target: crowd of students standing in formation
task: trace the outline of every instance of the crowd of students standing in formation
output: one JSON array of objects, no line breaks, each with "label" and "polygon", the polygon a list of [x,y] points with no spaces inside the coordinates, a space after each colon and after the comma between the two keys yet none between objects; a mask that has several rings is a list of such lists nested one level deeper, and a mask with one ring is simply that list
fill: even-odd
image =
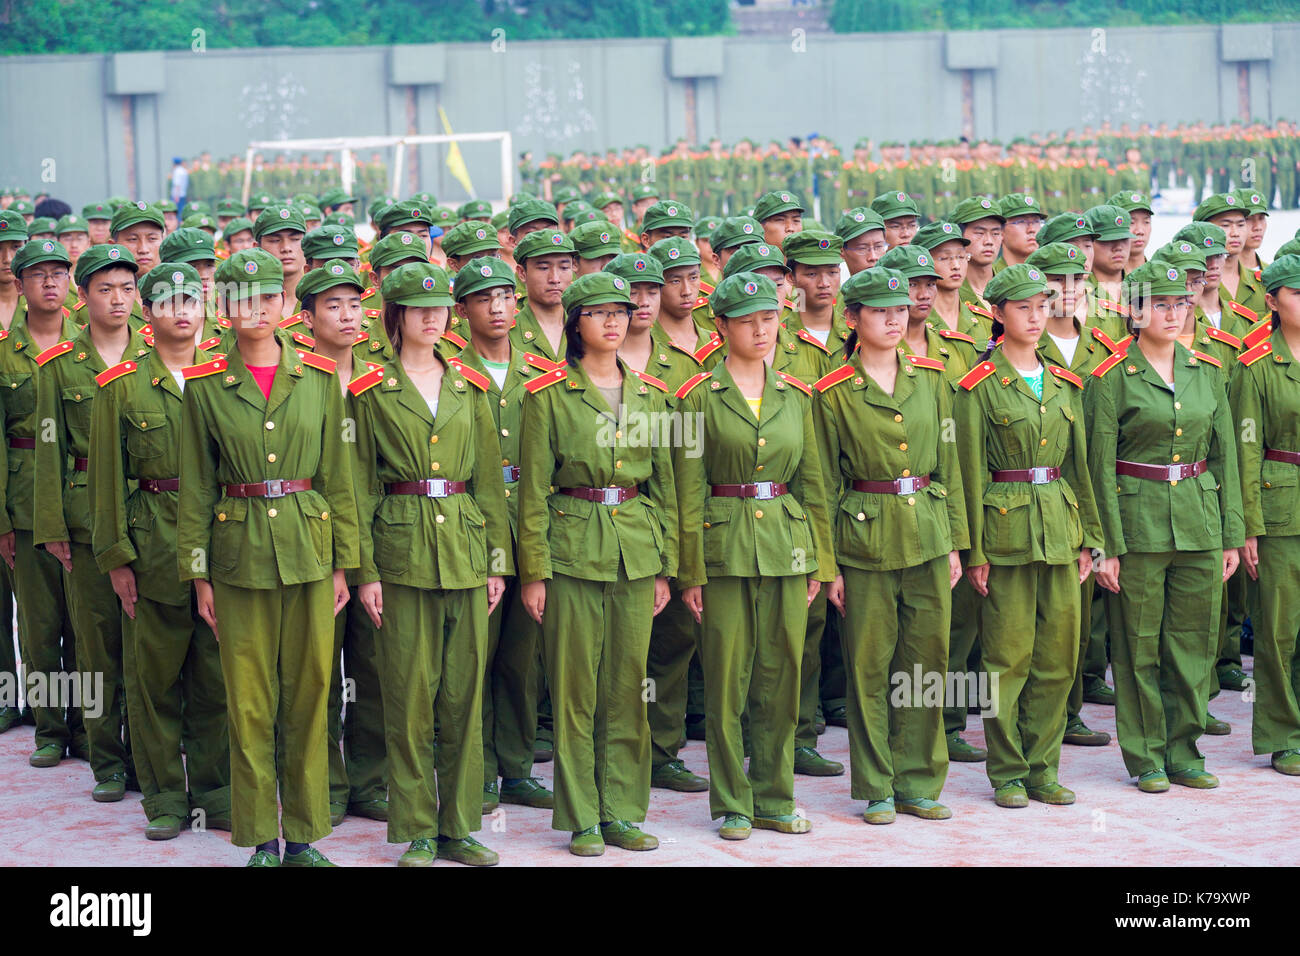
[{"label": "crowd of students standing in formation", "polygon": [[[438,227],[425,199],[371,203],[374,243],[357,240],[347,193],[330,193],[312,221],[302,203],[262,201],[248,216],[186,225],[146,201],[98,204],[48,223],[0,210],[1,555],[15,596],[24,673],[103,675],[105,704],[95,713],[33,700],[34,767],[88,759],[98,802],[141,790],[149,839],[171,839],[198,818],[254,851],[249,865],[331,865],[314,845],[348,814],[385,820],[402,865],[498,862],[472,835],[499,802],[547,809],[577,856],[657,847],[644,824],[651,786],[707,792],[722,839],[812,829],[795,808],[794,776],[844,774],[814,746],[824,721],[848,726],[851,792],[871,824],[952,816],[940,799],[950,760],[983,761],[999,807],[1075,801],[1057,777],[1061,744],[1107,744],[1080,716],[1083,699],[1114,703],[1123,765],[1143,793],[1218,786],[1196,744],[1201,734],[1231,732],[1206,709],[1220,688],[1244,686],[1234,627],[1249,616],[1255,636],[1253,747],[1279,774],[1300,775],[1300,605],[1286,599],[1300,581],[1300,239],[1260,260],[1268,213],[1258,192],[1214,193],[1165,247],[1149,249],[1151,201],[1138,189],[1050,218],[1032,194],[971,195],[928,223],[904,190],[882,193],[823,228],[792,191],[764,193],[748,215],[701,223],[686,203],[639,186],[625,229],[621,199],[588,211],[518,193],[503,211],[469,202]],[[975,666],[995,695],[983,717],[987,752],[962,739],[968,702],[897,691],[897,675],[961,675]],[[540,715],[554,741],[554,792],[533,776]],[[703,732],[709,779],[687,770],[678,749]],[[29,716],[3,708],[0,733]]]}]

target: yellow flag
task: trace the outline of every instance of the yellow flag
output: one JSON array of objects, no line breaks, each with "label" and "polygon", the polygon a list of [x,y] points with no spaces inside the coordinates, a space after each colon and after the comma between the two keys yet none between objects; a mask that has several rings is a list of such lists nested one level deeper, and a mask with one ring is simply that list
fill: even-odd
[{"label": "yellow flag", "polygon": [[[469,173],[459,149],[458,143],[452,141],[449,145],[446,163],[451,173],[465,189],[471,198],[477,198]],[[439,114],[445,133],[449,135],[453,133],[446,114],[443,108],[439,106]]]}]

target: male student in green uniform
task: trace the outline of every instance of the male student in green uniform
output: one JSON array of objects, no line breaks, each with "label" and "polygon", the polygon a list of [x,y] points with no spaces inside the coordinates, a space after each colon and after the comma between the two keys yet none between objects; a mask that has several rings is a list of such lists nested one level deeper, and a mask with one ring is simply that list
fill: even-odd
[{"label": "male student in green uniform", "polygon": [[875,212],[867,207],[857,207],[848,210],[840,218],[835,227],[835,233],[842,241],[841,255],[851,275],[873,267],[888,248],[884,235],[884,220]]},{"label": "male student in green uniform", "polygon": [[983,290],[993,275],[1002,247],[1005,220],[996,201],[985,196],[974,196],[959,202],[948,216],[949,221],[961,227],[963,237],[970,243],[968,247],[969,259],[966,278],[959,293],[961,301],[968,303],[983,323],[991,323],[992,313],[983,297]]},{"label": "male student in green uniform", "polygon": [[564,316],[561,297],[575,277],[575,250],[571,239],[564,233],[551,229],[531,231],[518,240],[514,251],[517,273],[525,288],[527,300],[515,315],[515,324],[511,331],[511,342],[516,349],[540,356],[557,366],[564,361]]}]

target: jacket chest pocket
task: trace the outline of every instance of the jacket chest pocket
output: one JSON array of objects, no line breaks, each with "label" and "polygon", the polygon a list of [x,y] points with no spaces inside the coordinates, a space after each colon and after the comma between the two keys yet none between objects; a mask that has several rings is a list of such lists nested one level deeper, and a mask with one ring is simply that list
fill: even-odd
[{"label": "jacket chest pocket", "polygon": [[212,569],[224,572],[234,571],[239,562],[243,542],[247,535],[246,519],[249,499],[239,498],[230,498],[218,503],[216,507],[211,537],[212,554],[210,560]]},{"label": "jacket chest pocket", "polygon": [[158,457],[166,453],[171,440],[170,429],[164,413],[158,409],[126,409],[127,426],[125,430],[127,451],[133,458],[144,460]]},{"label": "jacket chest pocket", "polygon": [[793,569],[806,568],[809,560],[813,555],[813,544],[807,515],[797,500],[788,494],[781,497],[781,501],[786,515],[791,542],[790,560]]},{"label": "jacket chest pocket", "polygon": [[376,512],[372,531],[375,565],[381,571],[396,575],[404,574],[409,566],[414,543],[418,503],[413,496],[389,496],[384,499]]},{"label": "jacket chest pocket", "polygon": [[64,387],[62,394],[62,402],[65,421],[69,430],[73,430],[88,434],[94,394],[90,390],[93,386],[73,385]]},{"label": "jacket chest pocket", "polygon": [[[1018,457],[1025,451],[1033,437],[1029,433],[1033,430],[1026,419],[1026,414],[1023,409],[1012,407],[990,409],[987,414],[988,428],[988,441],[991,453],[1000,450],[1009,458]],[[989,457],[996,459],[996,453]]]},{"label": "jacket chest pocket", "polygon": [[730,551],[728,537],[729,532],[733,525],[732,514],[734,503],[739,499],[719,499],[709,498],[703,524],[703,550],[706,567],[723,566]]},{"label": "jacket chest pocket", "polygon": [[[1057,430],[1055,438],[1055,448],[1062,454],[1068,453],[1072,445],[1073,431],[1076,413],[1070,405],[1061,405],[1061,415],[1055,419],[1054,423]],[[1051,409],[1043,418],[1052,419],[1054,414]]]},{"label": "jacket chest pocket", "polygon": [[549,530],[548,539],[554,563],[563,567],[572,567],[597,556],[589,554],[587,542],[590,522],[598,519],[593,515],[594,503],[565,495],[559,495],[552,498],[549,508]]},{"label": "jacket chest pocket", "polygon": [[1294,520],[1297,492],[1297,484],[1300,479],[1300,468],[1287,463],[1266,461],[1264,463],[1263,478],[1260,489],[1262,514],[1266,530],[1271,530],[1288,525]]},{"label": "jacket chest pocket", "polygon": [[1029,492],[1003,495],[991,500],[987,499],[984,504],[984,536],[983,545],[986,556],[1013,557],[1030,551],[1030,508],[1032,497]]},{"label": "jacket chest pocket", "polygon": [[35,406],[35,392],[31,374],[27,373],[0,374],[0,391],[3,395],[6,408],[11,417],[21,417],[31,414]]}]

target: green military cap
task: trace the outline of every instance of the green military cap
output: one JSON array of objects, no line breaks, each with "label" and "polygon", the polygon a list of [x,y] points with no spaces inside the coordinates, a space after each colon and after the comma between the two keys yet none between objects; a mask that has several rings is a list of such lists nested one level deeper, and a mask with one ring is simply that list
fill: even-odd
[{"label": "green military cap", "polygon": [[319,197],[319,204],[323,209],[348,203],[355,203],[358,199],[349,193],[340,186],[331,188]]},{"label": "green military cap", "polygon": [[710,305],[715,315],[726,317],[738,317],[766,310],[776,311],[781,307],[775,283],[769,278],[754,272],[742,271],[727,276],[719,283],[710,297]]},{"label": "green military cap", "polygon": [[1292,253],[1281,255],[1261,272],[1261,281],[1268,293],[1274,293],[1283,286],[1294,289],[1300,289],[1300,255]]},{"label": "green military cap", "polygon": [[159,248],[159,257],[162,262],[185,263],[200,261],[215,261],[214,239],[212,234],[203,229],[185,226],[164,237]]},{"label": "green military cap", "polygon": [[1139,295],[1150,296],[1167,295],[1182,296],[1187,294],[1185,271],[1167,263],[1153,260],[1143,264],[1124,277],[1124,288],[1130,299]]},{"label": "green military cap", "polygon": [[335,225],[323,225],[306,233],[302,241],[302,249],[305,259],[351,259],[360,257],[356,236],[351,229]]},{"label": "green military cap", "polygon": [[852,275],[841,287],[841,295],[846,305],[865,305],[871,307],[887,307],[911,304],[908,293],[908,281],[905,275],[897,270],[878,265]]},{"label": "green military cap", "polygon": [[913,237],[911,244],[931,251],[946,242],[956,241],[965,246],[970,245],[970,241],[964,237],[960,226],[952,222],[942,221],[934,221],[922,226]]},{"label": "green military cap", "polygon": [[764,233],[761,225],[757,220],[747,216],[733,216],[724,219],[710,237],[710,242],[715,252],[746,244],[762,242]]},{"label": "green military cap", "polygon": [[576,226],[569,232],[569,237],[578,255],[585,259],[593,259],[608,255],[618,255],[621,251],[619,235],[608,222],[603,220],[595,222],[586,222]]},{"label": "green military cap", "polygon": [[96,219],[99,220],[112,220],[113,208],[105,201],[103,202],[95,203],[84,206],[81,214],[83,219],[88,220]]},{"label": "green military cap", "polygon": [[582,198],[582,194],[580,190],[572,186],[563,186],[555,190],[553,197],[554,204],[557,206],[573,202]]},{"label": "green military cap", "polygon": [[693,228],[695,219],[694,213],[688,205],[675,200],[662,200],[650,206],[643,215],[642,222],[642,231],[647,232],[651,230],[674,227],[680,227]]},{"label": "green military cap", "polygon": [[409,260],[428,261],[424,243],[418,236],[409,232],[398,232],[389,234],[375,242],[370,251],[369,261],[373,268],[385,267]]},{"label": "green military cap", "polygon": [[251,198],[248,208],[248,212],[251,218],[256,218],[252,215],[255,211],[264,209],[276,203],[275,199],[267,193],[263,193],[255,195]]},{"label": "green military cap", "polygon": [[582,224],[599,223],[609,226],[609,222],[607,218],[601,211],[584,204],[570,216],[570,211],[577,203],[566,206],[563,216],[565,220],[570,222],[574,226]]},{"label": "green military cap", "polygon": [[1024,193],[1015,193],[1002,197],[998,204],[999,211],[1004,220],[1027,214],[1041,216],[1046,218],[1045,214],[1034,197]]},{"label": "green military cap", "polygon": [[195,200],[186,204],[186,209],[187,213],[204,214],[211,214],[211,210],[208,203],[199,200]]},{"label": "green military cap", "polygon": [[1249,208],[1230,192],[1212,194],[1202,201],[1196,208],[1193,214],[1193,220],[1199,222],[1209,221],[1212,217],[1231,212],[1239,212],[1245,215],[1249,215]]},{"label": "green military cap", "polygon": [[683,237],[668,237],[653,244],[648,250],[649,254],[658,259],[664,270],[681,266],[702,264],[698,249],[693,240]]},{"label": "green military cap", "polygon": [[1261,193],[1257,188],[1249,187],[1240,187],[1231,191],[1241,204],[1246,207],[1246,215],[1253,215],[1261,213],[1268,214],[1268,207]]},{"label": "green military cap", "polygon": [[1293,255],[1300,254],[1300,238],[1293,238],[1285,243],[1277,249],[1275,255],[1280,258],[1285,255]]},{"label": "green military cap", "polygon": [[928,249],[920,246],[908,244],[894,247],[886,252],[879,262],[879,266],[895,270],[902,273],[909,279],[924,277],[940,278]]},{"label": "green military cap", "polygon": [[56,220],[50,217],[35,217],[28,225],[28,231],[29,237],[47,233],[53,234],[55,232]]},{"label": "green military cap", "polygon": [[69,233],[88,231],[88,222],[82,217],[80,217],[73,213],[70,213],[56,220],[55,232],[58,237]]},{"label": "green military cap", "polygon": [[533,222],[542,221],[553,222],[558,226],[560,222],[559,214],[554,205],[544,200],[529,198],[510,206],[507,224],[508,231],[513,233],[523,226]]},{"label": "green military cap", "polygon": [[534,199],[538,198],[533,192],[526,190],[520,190],[508,196],[507,205],[512,206],[525,199]]},{"label": "green military cap", "polygon": [[242,217],[245,213],[245,207],[237,200],[227,197],[218,201],[216,208],[216,213],[220,216],[229,216]]},{"label": "green military cap", "polygon": [[705,216],[698,220],[694,226],[694,231],[697,238],[709,240],[713,233],[722,222],[722,217],[716,216]]},{"label": "green military cap", "polygon": [[326,216],[322,221],[322,225],[337,226],[349,230],[354,230],[356,221],[354,215],[338,212],[333,212]]},{"label": "green military cap", "polygon": [[1023,263],[1008,266],[993,276],[985,287],[984,298],[992,304],[1000,304],[1009,300],[1017,301],[1027,299],[1036,294],[1047,292],[1047,287],[1042,274],[1036,267]]},{"label": "green military cap", "polygon": [[755,205],[754,218],[760,222],[776,215],[790,211],[807,211],[797,195],[788,191],[774,191],[766,193],[759,198]]},{"label": "green military cap", "polygon": [[509,210],[503,210],[492,216],[490,223],[494,229],[499,230],[507,228],[509,214]]},{"label": "green military cap", "polygon": [[397,201],[395,197],[389,196],[381,196],[373,200],[367,208],[367,215],[370,220],[376,221],[383,210]]},{"label": "green military cap", "polygon": [[169,199],[163,199],[154,202],[153,205],[155,206],[165,213],[168,212],[177,212],[177,204]]},{"label": "green military cap", "polygon": [[1089,208],[1085,214],[1088,226],[1098,241],[1115,241],[1131,238],[1129,214],[1121,207],[1108,204],[1102,204]]},{"label": "green military cap", "polygon": [[1002,222],[1007,221],[996,199],[990,199],[986,196],[969,196],[953,207],[953,211],[948,213],[948,221],[961,226],[984,219],[995,219]]},{"label": "green military cap", "polygon": [[260,240],[263,236],[276,232],[288,230],[306,234],[306,226],[300,211],[290,204],[276,204],[267,207],[259,214],[254,222],[254,237]]},{"label": "green military cap", "polygon": [[[1068,211],[1051,217],[1044,222],[1036,236],[1039,245],[1068,241],[1075,238],[1088,237],[1097,238],[1100,234],[1099,230],[1090,224],[1088,216]],[[1095,208],[1105,208],[1103,205]]]},{"label": "green military cap", "polygon": [[856,207],[845,212],[838,221],[835,227],[835,234],[845,243],[868,231],[884,230],[884,220],[873,210],[868,207]]},{"label": "green military cap", "polygon": [[1152,261],[1166,262],[1184,271],[1193,270],[1205,271],[1206,267],[1206,257],[1202,247],[1183,239],[1174,240],[1159,248],[1152,256]]},{"label": "green military cap", "polygon": [[769,267],[778,267],[787,272],[791,271],[781,250],[777,247],[763,242],[747,244],[739,248],[728,260],[723,269],[723,278],[740,272],[753,271]]},{"label": "green military cap", "polygon": [[324,215],[321,209],[317,205],[303,202],[293,204],[301,215],[305,223],[308,221],[315,221],[319,222],[323,219]]},{"label": "green military cap", "polygon": [[475,199],[463,203],[456,211],[456,218],[463,220],[478,220],[485,221],[490,220],[493,214],[491,203],[485,200]]},{"label": "green military cap", "polygon": [[1026,263],[1046,275],[1081,275],[1086,273],[1086,254],[1073,244],[1062,241],[1043,243],[1026,259]]},{"label": "green military cap", "polygon": [[1210,222],[1194,222],[1181,228],[1173,237],[1175,241],[1185,240],[1201,249],[1206,257],[1227,254],[1226,243],[1226,232],[1220,227]]},{"label": "green military cap", "polygon": [[218,264],[215,276],[218,286],[224,288],[226,295],[241,299],[246,295],[283,293],[283,268],[278,259],[258,247],[238,251]]},{"label": "green military cap", "polygon": [[630,283],[619,276],[608,272],[601,271],[577,277],[562,294],[562,308],[567,313],[576,307],[606,304],[625,303],[631,306],[630,291]]},{"label": "green military cap", "polygon": [[603,209],[608,206],[616,203],[622,206],[622,199],[616,193],[609,191],[602,191],[591,194],[588,198],[589,203],[596,209]]},{"label": "green military cap", "polygon": [[384,232],[402,225],[415,223],[430,226],[434,225],[432,212],[423,203],[415,199],[411,199],[393,203],[382,210],[377,221],[379,228]]},{"label": "green military cap", "polygon": [[[319,294],[331,288],[342,285],[354,286],[361,292],[366,288],[366,281],[348,264],[338,260],[332,260],[325,265],[308,271],[302,278],[297,286],[296,293],[300,301],[309,295]],[[386,297],[384,301],[395,301]]]},{"label": "green military cap", "polygon": [[786,236],[782,243],[782,251],[787,262],[797,262],[807,265],[839,265],[841,261],[840,251],[844,243],[838,235],[829,232],[806,230]]},{"label": "green military cap", "polygon": [[93,245],[80,256],[75,268],[74,280],[78,287],[83,287],[93,274],[108,268],[123,267],[128,268],[134,273],[138,272],[138,266],[130,250],[124,246],[113,244]]},{"label": "green military cap", "polygon": [[514,288],[516,284],[516,273],[501,259],[489,255],[470,259],[456,274],[452,284],[456,300],[459,301],[471,294],[498,287]]},{"label": "green military cap", "polygon": [[919,216],[918,208],[915,202],[905,191],[896,191],[881,194],[873,198],[869,206],[883,221],[908,216]]},{"label": "green military cap", "polygon": [[253,223],[250,219],[240,216],[232,219],[228,222],[222,232],[223,238],[228,238],[242,231],[253,231]]},{"label": "green military cap", "polygon": [[854,145],[854,149],[871,149],[872,141],[867,137],[862,137],[855,141]]},{"label": "green military cap", "polygon": [[297,205],[307,204],[313,206],[317,205],[317,197],[311,193],[300,192],[290,197],[290,203]]},{"label": "green military cap", "polygon": [[122,206],[129,204],[131,201],[124,196],[116,195],[110,197],[105,201],[113,211],[115,211]]},{"label": "green military cap", "polygon": [[498,250],[500,246],[496,232],[489,223],[480,220],[472,219],[460,223],[448,230],[442,241],[442,249],[447,255],[460,257]]},{"label": "green military cap", "polygon": [[44,239],[28,241],[16,251],[10,265],[11,272],[16,277],[20,277],[23,270],[28,267],[43,262],[59,262],[67,265],[71,265],[71,258],[65,247],[56,240]]},{"label": "green military cap", "polygon": [[638,252],[620,254],[604,266],[603,270],[620,276],[631,283],[646,282],[663,285],[664,281],[662,266],[658,259],[645,253]]},{"label": "green military cap", "polygon": [[196,214],[185,216],[181,223],[182,227],[189,228],[196,228],[213,232],[214,233],[219,228],[217,220],[207,214]]},{"label": "green military cap", "polygon": [[519,240],[513,254],[514,260],[519,263],[536,256],[567,253],[572,254],[576,251],[570,238],[565,233],[555,230],[544,229],[531,232]]},{"label": "green military cap", "polygon": [[155,206],[142,201],[124,203],[113,214],[110,226],[110,234],[116,235],[126,228],[142,223],[152,224],[161,229],[165,229],[165,223],[162,211]]},{"label": "green military cap", "polygon": [[433,228],[436,228],[444,232],[456,224],[457,220],[455,211],[448,207],[442,206],[433,206],[430,210]]},{"label": "green military cap", "polygon": [[659,190],[655,185],[647,183],[642,183],[633,187],[630,193],[631,202],[636,202],[648,198],[658,198],[660,194]]},{"label": "green military cap", "polygon": [[34,213],[34,204],[27,200],[16,200],[10,204],[9,209],[19,214],[26,215]]},{"label": "green military cap", "polygon": [[1105,200],[1106,204],[1118,206],[1131,214],[1133,211],[1140,210],[1153,213],[1150,197],[1146,193],[1139,191],[1119,191]]},{"label": "green military cap", "polygon": [[143,301],[149,303],[181,296],[202,300],[203,294],[202,282],[196,269],[188,263],[163,261],[148,272],[139,281],[138,288]]}]

